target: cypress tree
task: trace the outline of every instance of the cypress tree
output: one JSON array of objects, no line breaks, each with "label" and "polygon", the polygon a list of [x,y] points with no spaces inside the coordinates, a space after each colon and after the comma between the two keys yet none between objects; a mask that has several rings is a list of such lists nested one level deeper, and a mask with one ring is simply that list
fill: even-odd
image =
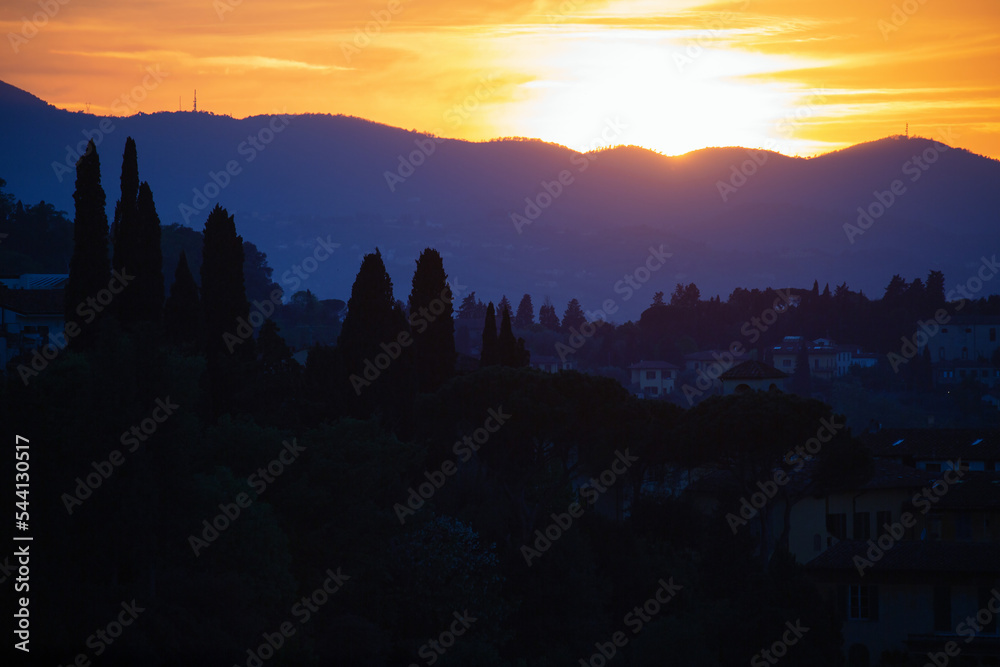
[{"label": "cypress tree", "polygon": [[[384,388],[391,379],[380,376],[396,362],[386,350],[395,351],[399,330],[392,282],[385,268],[380,252],[376,247],[375,253],[365,255],[353,286],[337,346],[344,373],[341,385],[345,407],[348,413],[363,418],[370,416],[378,402],[379,388]],[[380,353],[389,359],[389,366],[372,369]],[[400,347],[397,357],[403,352]]]},{"label": "cypress tree", "polygon": [[236,232],[234,216],[229,215],[226,209],[217,204],[209,215],[204,228],[203,255],[201,270],[201,289],[206,325],[206,350],[209,354],[237,352],[241,358],[253,358],[251,340],[241,336],[237,330],[241,321],[248,322],[249,306],[246,298],[243,268],[243,239]]},{"label": "cypress tree", "polygon": [[[92,324],[85,319],[91,316],[86,307],[86,301],[108,287],[111,277],[111,268],[108,249],[108,222],[105,208],[106,198],[101,183],[99,158],[94,141],[90,140],[84,155],[78,160],[76,167],[74,235],[74,244],[64,302],[66,324],[75,323],[82,329],[74,341],[87,348],[93,341]],[[86,316],[82,315],[78,310],[83,310]]]},{"label": "cypress tree", "polygon": [[132,137],[128,137],[124,148],[120,181],[121,197],[116,204],[114,220],[111,232],[113,247],[113,268],[119,271],[126,267],[133,274],[138,267],[136,254],[138,243],[136,224],[138,212],[138,197],[140,185],[138,173],[137,154],[136,145]]},{"label": "cypress tree", "polygon": [[200,347],[202,328],[202,320],[201,305],[197,287],[187,261],[186,254],[182,249],[175,271],[175,277],[171,292],[164,305],[164,328],[168,340],[182,350],[193,351]]},{"label": "cypress tree", "polygon": [[452,295],[443,266],[443,261],[437,250],[426,248],[417,260],[409,301],[410,324],[413,328],[413,340],[412,349],[413,365],[420,391],[433,392],[453,375],[456,358]]},{"label": "cypress tree", "polygon": [[131,263],[135,266],[135,289],[129,302],[133,304],[135,319],[143,321],[159,323],[164,303],[164,283],[162,267],[161,236],[161,223],[156,211],[152,193],[148,183],[144,182],[140,186],[137,203],[135,261]]},{"label": "cypress tree", "polygon": [[480,368],[496,365],[500,363],[500,354],[496,323],[495,310],[493,303],[489,302],[487,309],[482,337],[482,345],[480,363]]},{"label": "cypress tree", "polygon": [[502,312],[502,320],[497,344],[499,361],[500,365],[514,367],[519,367],[528,365],[527,353],[525,349],[525,343],[523,338],[515,339],[512,331],[510,313],[508,308],[504,308]]}]

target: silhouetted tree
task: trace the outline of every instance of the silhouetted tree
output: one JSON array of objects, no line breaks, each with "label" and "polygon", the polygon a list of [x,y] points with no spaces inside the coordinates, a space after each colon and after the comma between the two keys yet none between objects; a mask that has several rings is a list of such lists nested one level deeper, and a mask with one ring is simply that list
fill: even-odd
[{"label": "silhouetted tree", "polygon": [[496,365],[500,363],[500,355],[496,321],[494,306],[492,302],[489,302],[487,309],[482,337],[482,345],[480,359],[480,368]]},{"label": "silhouetted tree", "polygon": [[[400,333],[392,282],[385,268],[380,252],[377,247],[375,252],[364,256],[352,289],[347,312],[338,341],[337,348],[344,371],[341,389],[347,414],[364,419],[373,413],[392,378],[381,377],[382,372],[396,364],[402,349],[393,360],[383,346],[395,351]],[[386,357],[390,365],[382,369],[375,366],[375,359],[381,354]]]},{"label": "silhouetted tree", "polygon": [[504,366],[517,367],[527,366],[530,361],[523,338],[515,338],[512,331],[511,321],[509,308],[503,308],[498,343],[499,364]]},{"label": "silhouetted tree", "polygon": [[245,294],[243,267],[243,240],[236,232],[234,217],[217,204],[209,215],[205,224],[201,271],[201,289],[205,328],[205,347],[210,397],[210,412],[216,418],[232,410],[237,402],[236,398],[246,387],[247,382],[240,362],[251,362],[255,359],[254,344],[249,317],[249,306]]},{"label": "silhouetted tree", "polygon": [[664,291],[658,291],[654,293],[653,300],[650,307],[658,307],[665,306],[664,295]]},{"label": "silhouetted tree", "polygon": [[520,329],[529,328],[534,322],[534,311],[531,298],[529,294],[524,294],[517,309],[513,322],[513,326]]},{"label": "silhouetted tree", "polygon": [[801,396],[808,397],[811,391],[811,370],[809,365],[808,342],[804,337],[797,352],[795,369],[791,380],[792,384],[792,390]]},{"label": "silhouetted tree", "polygon": [[926,301],[927,311],[934,311],[945,305],[945,280],[943,272],[931,270],[928,274],[925,287]]},{"label": "silhouetted tree", "polygon": [[507,296],[503,295],[500,301],[496,307],[496,313],[499,315],[503,313],[505,309],[512,312],[513,308]]},{"label": "silhouetted tree", "polygon": [[423,251],[417,261],[409,301],[409,322],[414,339],[411,350],[419,390],[426,392],[436,391],[453,374],[456,356],[454,329],[452,295],[443,266],[443,261],[438,251],[428,248]]},{"label": "silhouetted tree", "polygon": [[198,289],[188,265],[186,254],[182,250],[175,272],[174,280],[170,294],[164,305],[164,329],[168,341],[185,351],[191,351],[200,348],[203,322],[203,318]]},{"label": "silhouetted tree", "polygon": [[545,301],[539,310],[539,324],[548,330],[559,331],[560,327],[560,322],[553,305],[546,296]]},{"label": "silhouetted tree", "polygon": [[162,266],[161,237],[160,220],[156,211],[152,193],[148,183],[143,182],[139,189],[137,207],[135,260],[134,265],[135,285],[126,303],[133,304],[135,320],[159,323],[164,302],[164,282]]},{"label": "silhouetted tree", "polygon": [[460,306],[458,313],[459,318],[466,319],[471,319],[476,317],[477,303],[476,295],[475,291],[471,291],[468,295],[464,297]]},{"label": "silhouetted tree", "polygon": [[578,329],[587,321],[582,308],[576,298],[572,298],[568,303],[561,322],[561,328],[564,332],[568,332],[573,328]]},{"label": "silhouetted tree", "polygon": [[138,241],[136,222],[138,213],[138,198],[140,183],[138,171],[136,144],[132,137],[128,137],[124,148],[120,181],[121,196],[116,205],[111,231],[111,239],[113,246],[113,268],[120,271],[124,268],[133,273],[136,269]]},{"label": "silhouetted tree", "polygon": [[106,200],[101,181],[99,156],[92,139],[76,165],[74,244],[65,294],[65,315],[67,324],[74,323],[81,327],[80,333],[73,341],[83,347],[89,347],[93,341],[92,321],[102,315],[86,305],[87,298],[97,298],[99,292],[108,288],[111,277],[111,268],[108,254],[108,223],[105,208]]},{"label": "silhouetted tree", "polygon": [[272,318],[266,319],[259,332],[256,347],[265,373],[273,374],[282,371],[292,359],[292,353],[286,342],[280,335],[279,328]]}]

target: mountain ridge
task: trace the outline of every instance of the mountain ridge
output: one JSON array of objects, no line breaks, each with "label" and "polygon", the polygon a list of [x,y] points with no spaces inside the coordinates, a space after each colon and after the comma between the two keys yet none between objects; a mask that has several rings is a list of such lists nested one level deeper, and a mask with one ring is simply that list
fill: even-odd
[{"label": "mountain ridge", "polygon": [[[476,142],[438,137],[351,116],[323,114],[290,115],[284,127],[280,116],[266,114],[239,119],[205,112],[163,112],[112,118],[62,110],[8,84],[0,84],[0,121],[20,129],[0,145],[0,175],[23,201],[45,200],[71,213],[73,180],[70,166],[73,149],[89,135],[97,139],[110,214],[113,210],[125,137],[134,136],[139,150],[140,177],[151,184],[161,220],[200,228],[216,201],[235,213],[239,232],[267,253],[277,279],[304,257],[318,236],[341,244],[342,255],[320,267],[306,286],[322,297],[344,298],[363,254],[380,246],[400,299],[406,295],[416,257],[425,246],[441,250],[449,274],[489,301],[531,293],[538,306],[548,294],[559,309],[573,296],[592,311],[609,298],[618,299],[623,319],[635,318],[659,290],[669,293],[677,282],[696,282],[704,295],[727,295],[736,287],[843,282],[876,296],[895,272],[910,279],[943,269],[949,281],[965,280],[979,261],[984,239],[995,238],[997,212],[989,193],[1000,181],[1000,162],[926,138],[887,137],[807,159],[740,147],[711,147],[672,157],[637,146],[620,146],[584,153],[541,140],[507,139]],[[627,302],[615,293],[615,283],[642,266],[651,248],[662,244],[674,252],[670,262]],[[850,237],[844,226],[857,224],[858,208],[868,209],[898,179],[906,191],[860,235]],[[937,151],[933,163],[920,172],[904,173],[905,164],[926,151]]]}]

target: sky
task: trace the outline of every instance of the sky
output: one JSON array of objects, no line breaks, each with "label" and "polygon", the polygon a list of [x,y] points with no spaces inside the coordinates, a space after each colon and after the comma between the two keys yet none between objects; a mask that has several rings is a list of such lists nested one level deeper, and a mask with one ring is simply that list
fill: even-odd
[{"label": "sky", "polygon": [[1000,159],[1000,3],[993,0],[839,0],[833,3],[802,0],[489,0],[480,3],[449,0],[146,0],[6,0],[0,8],[0,22],[7,44],[0,45],[0,78],[61,108],[114,116],[192,108],[195,89],[199,110],[239,117],[280,112],[346,114],[441,136],[479,141],[508,136],[536,137],[580,150],[631,143],[673,156],[708,146],[746,146],[806,157],[903,132],[933,138],[949,135],[964,149]]}]

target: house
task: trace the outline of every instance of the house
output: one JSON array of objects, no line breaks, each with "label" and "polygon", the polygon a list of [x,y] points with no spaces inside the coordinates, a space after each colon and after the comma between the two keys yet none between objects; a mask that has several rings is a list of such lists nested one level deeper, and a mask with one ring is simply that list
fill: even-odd
[{"label": "house", "polygon": [[571,359],[563,360],[555,356],[539,355],[532,354],[530,360],[530,366],[545,372],[555,373],[564,370],[576,370],[576,362]]},{"label": "house", "polygon": [[939,327],[941,329],[932,335],[926,345],[930,348],[932,360],[936,362],[957,360],[964,361],[982,359],[990,360],[999,348],[998,331],[1000,327],[1000,316],[964,315],[956,315]]},{"label": "house", "polygon": [[660,397],[673,392],[679,368],[665,361],[641,361],[630,366],[632,386],[639,395],[647,397]]},{"label": "house", "polygon": [[964,360],[956,359],[932,362],[932,377],[935,385],[946,385],[959,384],[967,380],[974,380],[991,388],[1000,386],[1000,368],[995,367],[991,362],[981,358]]},{"label": "house", "polygon": [[740,363],[719,376],[723,389],[723,395],[728,395],[744,391],[757,390],[766,391],[774,388],[782,391],[786,391],[787,374],[767,364],[752,360]]},{"label": "house", "polygon": [[50,335],[62,334],[65,326],[64,313],[64,289],[0,289],[0,360],[5,365],[14,358],[51,342]]},{"label": "house", "polygon": [[806,344],[806,350],[811,376],[826,379],[844,376],[852,364],[852,357],[855,350],[860,354],[860,349],[850,346],[836,344],[830,339],[820,338],[807,343],[801,336],[786,336],[780,345],[773,347],[772,357],[775,367],[791,375],[795,372],[802,345]]},{"label": "house", "polygon": [[894,461],[917,469],[935,472],[948,469],[952,462],[961,460],[963,469],[973,471],[1000,471],[1000,433],[994,430],[982,429],[936,429],[911,428],[907,429],[883,429],[873,433],[861,434],[862,441],[876,458]]}]

